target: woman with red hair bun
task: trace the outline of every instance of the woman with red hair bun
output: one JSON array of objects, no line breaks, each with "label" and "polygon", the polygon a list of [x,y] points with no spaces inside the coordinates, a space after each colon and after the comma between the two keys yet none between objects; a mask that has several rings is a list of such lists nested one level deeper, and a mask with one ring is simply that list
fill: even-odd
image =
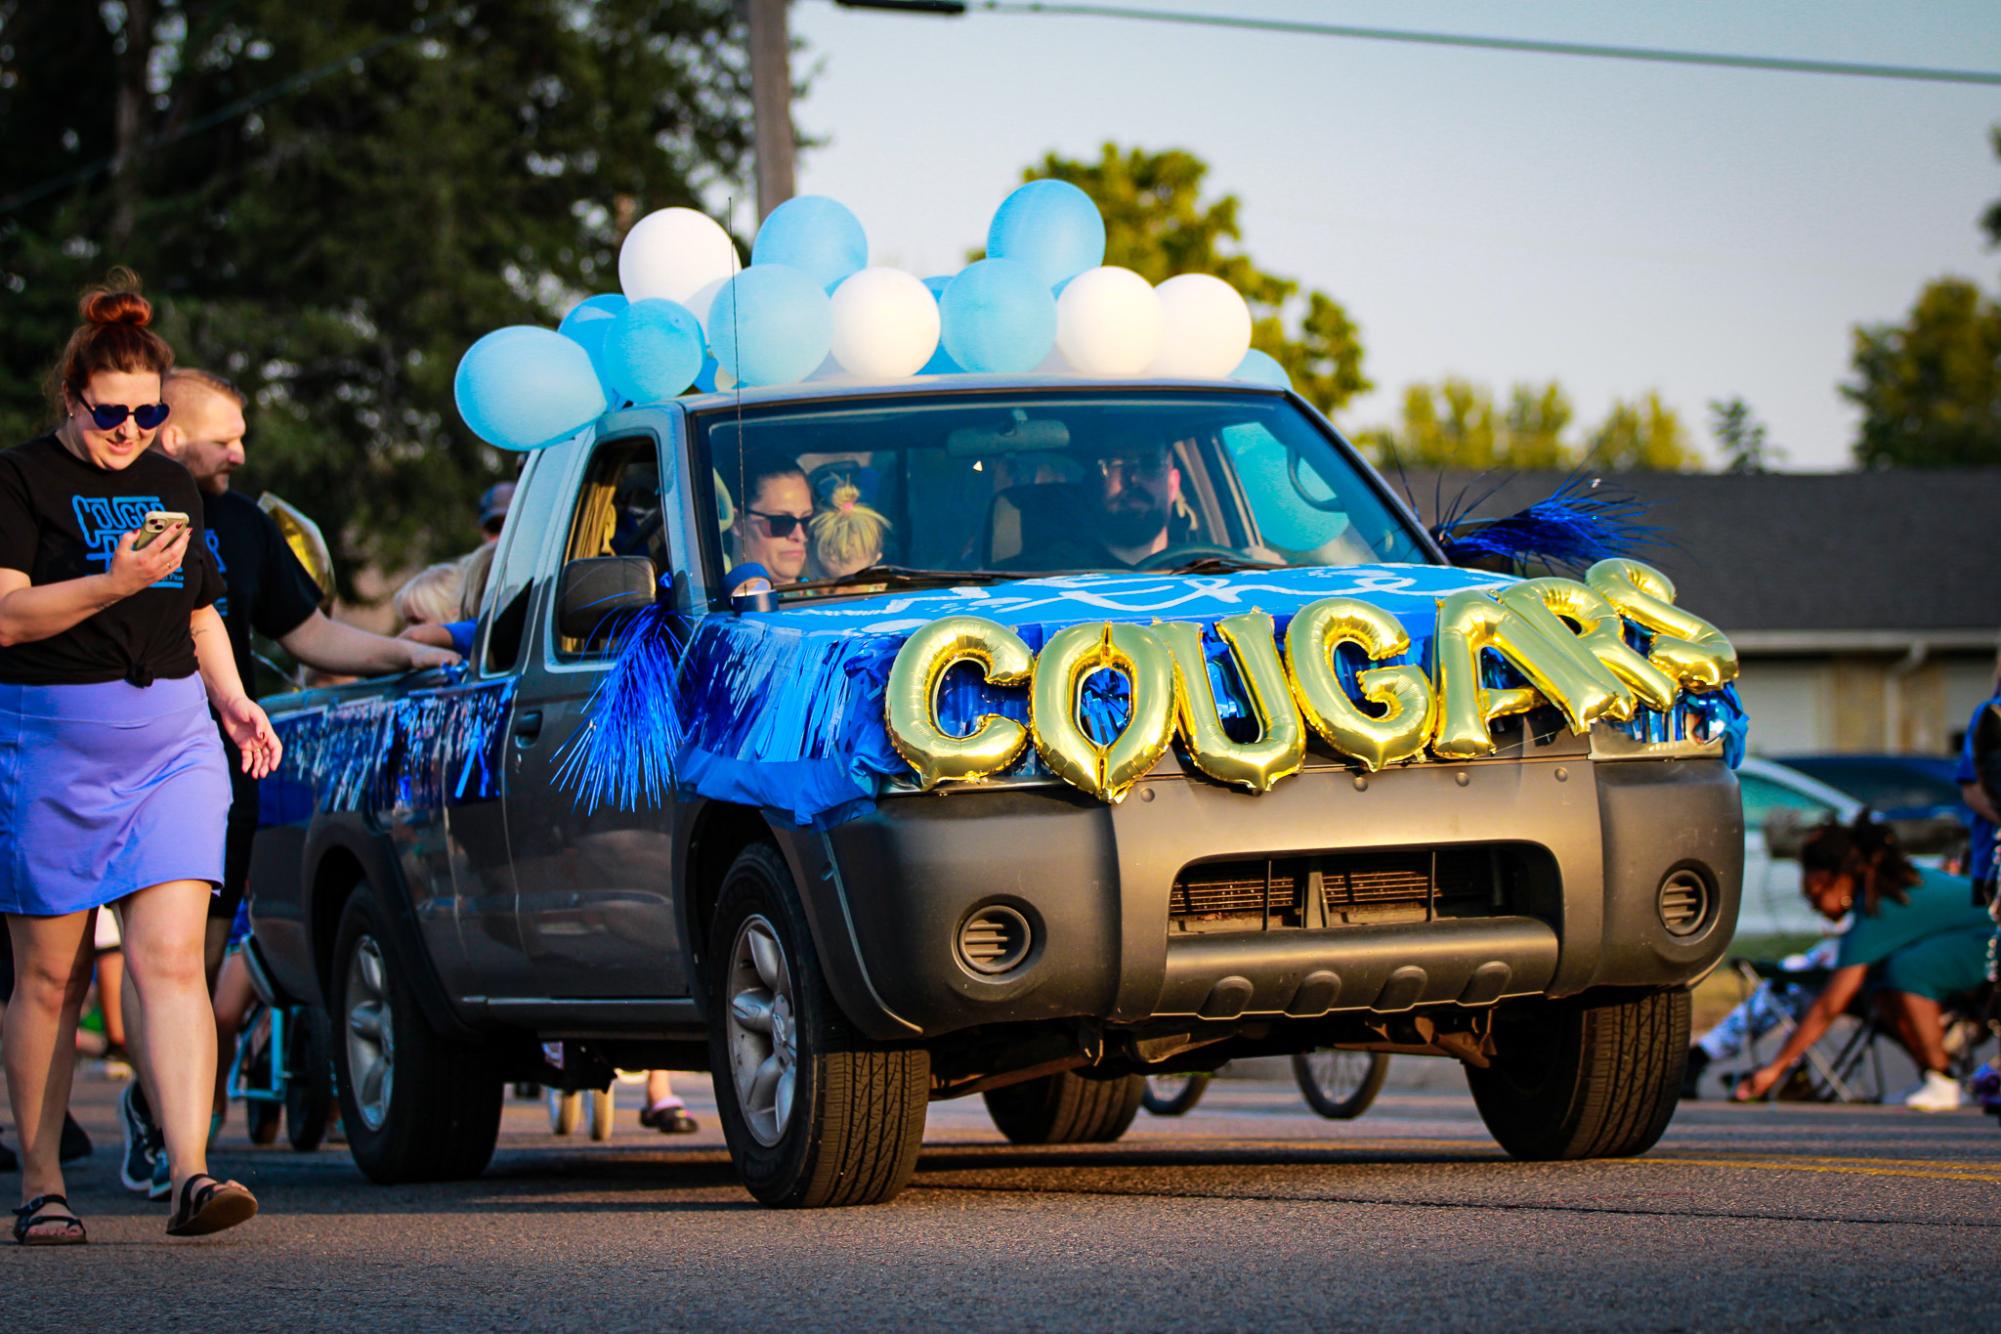
[{"label": "woman with red hair bun", "polygon": [[0,454],[0,896],[16,977],[0,1043],[21,1150],[21,1198],[12,1233],[22,1245],[80,1244],[87,1234],[65,1199],[58,1149],[75,1060],[74,1032],[89,979],[94,914],[109,906],[120,914],[128,967],[145,1011],[138,1061],[173,1170],[172,1235],[209,1233],[246,1221],[258,1207],[246,1188],[208,1175],[205,1154],[217,1049],[202,960],[207,902],[222,880],[230,781],[210,708],[242,751],[245,770],[261,778],[280,758],[279,740],[240,680],[215,602],[224,587],[203,542],[201,495],[186,469],[151,447],[168,412],[161,386],[173,352],[149,327],[152,311],[129,270],[114,270],[107,283],[85,293],[75,328],[47,382],[55,429]]}]

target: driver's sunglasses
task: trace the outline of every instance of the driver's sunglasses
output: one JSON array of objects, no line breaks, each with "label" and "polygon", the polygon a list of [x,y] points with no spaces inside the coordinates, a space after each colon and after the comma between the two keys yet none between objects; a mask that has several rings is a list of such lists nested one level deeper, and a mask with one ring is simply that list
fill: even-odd
[{"label": "driver's sunglasses", "polygon": [[802,525],[806,524],[812,516],[803,516],[787,513],[768,513],[747,508],[745,513],[763,520],[772,536],[781,539],[789,537]]},{"label": "driver's sunglasses", "polygon": [[1163,478],[1171,465],[1165,454],[1157,456],[1109,456],[1097,460],[1097,468],[1102,476],[1110,479],[1116,472],[1119,476],[1151,481]]},{"label": "driver's sunglasses", "polygon": [[131,407],[120,404],[93,404],[79,399],[88,410],[97,428],[103,431],[115,430],[130,416],[140,429],[149,431],[157,428],[167,420],[171,407],[165,401]]}]

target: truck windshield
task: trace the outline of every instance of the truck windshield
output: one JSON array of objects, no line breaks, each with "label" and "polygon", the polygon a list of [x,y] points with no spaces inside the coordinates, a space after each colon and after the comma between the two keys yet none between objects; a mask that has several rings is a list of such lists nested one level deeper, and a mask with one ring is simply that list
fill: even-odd
[{"label": "truck windshield", "polygon": [[1214,571],[1241,567],[1433,561],[1418,536],[1323,429],[1283,396],[1222,391],[1021,391],[771,405],[701,415],[695,422],[698,457],[708,458],[726,566],[758,564],[779,588],[807,584],[823,588],[929,575],[988,577],[1141,569]]}]

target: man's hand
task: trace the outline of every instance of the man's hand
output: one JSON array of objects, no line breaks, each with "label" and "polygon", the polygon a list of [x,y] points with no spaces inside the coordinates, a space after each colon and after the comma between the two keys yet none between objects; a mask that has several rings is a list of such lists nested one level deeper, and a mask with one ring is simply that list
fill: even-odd
[{"label": "man's hand", "polygon": [[1742,1102],[1763,1098],[1779,1081],[1785,1072],[1781,1066],[1767,1065],[1756,1070],[1738,1080],[1732,1091],[1733,1100]]},{"label": "man's hand", "polygon": [[406,645],[408,652],[406,670],[415,671],[458,664],[463,660],[457,652],[447,649],[443,649],[410,639],[399,639],[399,643]]},{"label": "man's hand", "polygon": [[262,708],[246,696],[239,695],[225,702],[219,710],[222,727],[241,753],[243,771],[260,780],[277,767],[282,757],[282,745]]},{"label": "man's hand", "polygon": [[108,568],[108,578],[117,597],[124,598],[150,587],[179,569],[185,556],[191,534],[190,527],[182,526],[157,538],[145,548],[135,550],[134,545],[139,535],[137,530],[125,533],[120,540]]}]

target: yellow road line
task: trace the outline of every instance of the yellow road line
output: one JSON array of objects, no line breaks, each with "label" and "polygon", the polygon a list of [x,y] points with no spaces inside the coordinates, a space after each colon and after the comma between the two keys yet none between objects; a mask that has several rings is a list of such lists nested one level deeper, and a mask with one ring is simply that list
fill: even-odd
[{"label": "yellow road line", "polygon": [[1644,1158],[1604,1160],[1629,1166],[1669,1165],[1864,1176],[1894,1177],[2001,1184],[2001,1173],[1958,1172],[1900,1168],[1826,1165],[1810,1161],[1731,1159],[1704,1159],[1667,1156],[1653,1156]]}]

